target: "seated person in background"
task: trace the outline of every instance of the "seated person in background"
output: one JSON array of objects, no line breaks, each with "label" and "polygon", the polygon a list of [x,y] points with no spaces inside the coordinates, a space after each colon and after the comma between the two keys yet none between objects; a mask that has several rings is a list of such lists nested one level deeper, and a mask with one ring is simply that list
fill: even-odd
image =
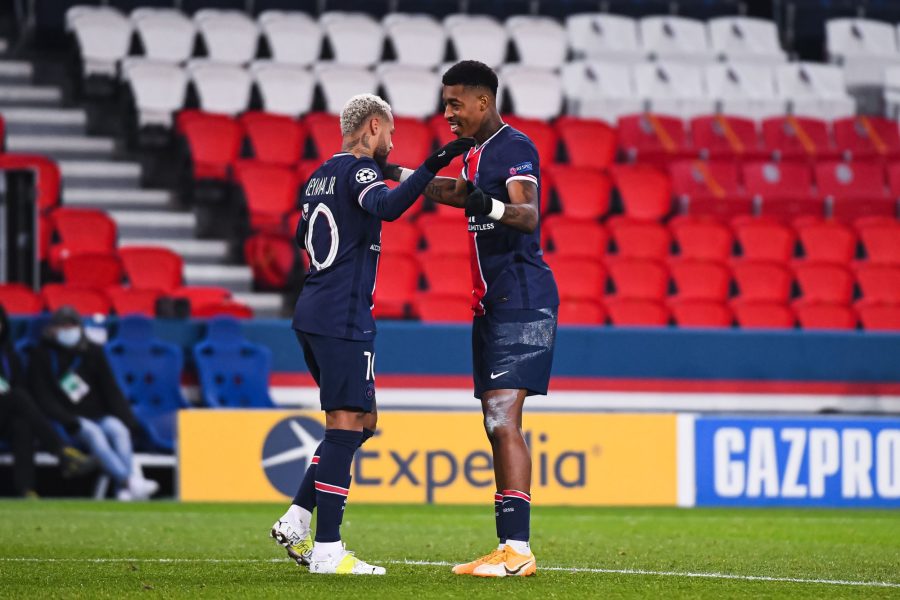
[{"label": "seated person in background", "polygon": [[62,439],[34,402],[26,387],[26,381],[21,362],[11,343],[11,335],[8,317],[4,307],[0,304],[0,436],[10,440],[13,457],[13,481],[16,494],[25,497],[37,497],[35,490],[35,468],[34,457],[36,440],[40,442],[42,448],[58,457],[62,474],[66,478],[83,475],[97,468],[96,460],[85,455],[75,448],[64,444]]},{"label": "seated person in background", "polygon": [[146,499],[158,490],[158,483],[144,478],[139,468],[133,465],[132,434],[140,431],[139,424],[116,382],[102,347],[89,341],[84,334],[80,315],[70,307],[63,307],[53,314],[44,332],[43,339],[33,352],[29,372],[33,392],[48,416],[61,424],[70,435],[89,450],[99,460],[101,468],[117,483],[117,498],[121,500]]}]

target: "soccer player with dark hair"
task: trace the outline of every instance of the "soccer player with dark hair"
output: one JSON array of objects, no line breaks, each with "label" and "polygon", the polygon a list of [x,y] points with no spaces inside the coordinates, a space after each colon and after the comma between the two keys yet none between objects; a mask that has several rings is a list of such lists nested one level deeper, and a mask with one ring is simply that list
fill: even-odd
[{"label": "soccer player with dark hair", "polygon": [[[355,451],[374,434],[377,418],[374,377],[374,348],[375,324],[371,310],[381,244],[381,222],[396,220],[412,205],[438,171],[475,144],[473,139],[457,139],[436,151],[417,169],[406,173],[397,189],[389,189],[382,178],[382,169],[391,150],[394,124],[390,106],[382,99],[369,93],[352,97],[343,108],[340,120],[343,148],[315,171],[302,191],[302,216],[297,233],[297,242],[307,250],[311,266],[296,304],[293,326],[310,371],[320,389],[320,404],[326,415],[325,435],[287,512],[272,527],[271,534],[299,564],[307,564],[312,573],[376,575],[385,574],[385,568],[367,564],[346,550],[341,542],[340,526],[351,479],[351,464]],[[314,545],[310,535],[312,509],[318,509]]]},{"label": "soccer player with dark hair", "polygon": [[[485,429],[492,448],[497,489],[494,500],[498,548],[486,556],[453,568],[455,574],[495,577],[532,575],[537,566],[529,545],[531,458],[521,428],[524,403],[526,396],[547,393],[557,326],[558,293],[554,277],[542,257],[539,230],[540,165],[537,151],[528,137],[503,122],[496,106],[498,76],[487,66],[477,61],[463,61],[450,68],[443,76],[444,115],[453,133],[459,138],[474,137],[478,144],[466,153],[462,173],[458,179],[437,177],[426,187],[426,196],[437,202],[465,209],[469,229],[474,315],[472,335],[474,395],[481,400]],[[388,173],[397,179],[408,176],[410,170],[391,165]]]}]

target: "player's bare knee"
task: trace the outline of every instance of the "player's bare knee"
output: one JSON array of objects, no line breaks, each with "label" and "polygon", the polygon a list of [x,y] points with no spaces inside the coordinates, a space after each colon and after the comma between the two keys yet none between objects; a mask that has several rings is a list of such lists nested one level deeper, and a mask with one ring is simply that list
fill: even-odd
[{"label": "player's bare knee", "polygon": [[515,395],[496,395],[486,398],[483,403],[484,425],[487,435],[492,439],[500,437],[507,433],[511,429],[516,430],[517,428],[512,409],[515,401]]}]

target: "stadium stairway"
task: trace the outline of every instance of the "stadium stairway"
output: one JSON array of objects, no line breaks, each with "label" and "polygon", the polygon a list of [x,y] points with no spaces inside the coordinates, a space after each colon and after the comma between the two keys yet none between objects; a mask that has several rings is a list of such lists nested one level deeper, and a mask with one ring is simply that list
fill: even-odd
[{"label": "stadium stairway", "polygon": [[32,84],[33,65],[28,61],[10,60],[0,56],[0,110],[7,124],[7,151],[47,155],[58,162],[63,178],[62,205],[106,210],[118,226],[119,247],[150,245],[166,247],[181,255],[185,261],[184,278],[187,285],[224,287],[230,289],[235,300],[252,308],[256,317],[274,317],[283,315],[283,299],[280,294],[254,293],[251,269],[245,265],[230,264],[229,244],[224,240],[196,239],[196,215],[179,207],[173,192],[165,189],[142,188],[142,165],[126,157],[123,141],[112,137],[91,136],[87,134],[88,116],[84,107],[64,107],[62,86]]}]

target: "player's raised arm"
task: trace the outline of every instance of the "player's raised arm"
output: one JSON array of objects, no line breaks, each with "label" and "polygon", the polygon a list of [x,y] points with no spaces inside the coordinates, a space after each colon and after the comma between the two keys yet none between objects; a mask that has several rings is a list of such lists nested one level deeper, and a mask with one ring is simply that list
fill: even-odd
[{"label": "player's raised arm", "polygon": [[483,215],[526,233],[531,233],[537,228],[539,212],[539,198],[537,185],[533,182],[525,179],[515,178],[507,182],[507,192],[510,200],[508,204],[487,195],[483,190],[470,185],[469,193],[465,201],[466,217]]}]

